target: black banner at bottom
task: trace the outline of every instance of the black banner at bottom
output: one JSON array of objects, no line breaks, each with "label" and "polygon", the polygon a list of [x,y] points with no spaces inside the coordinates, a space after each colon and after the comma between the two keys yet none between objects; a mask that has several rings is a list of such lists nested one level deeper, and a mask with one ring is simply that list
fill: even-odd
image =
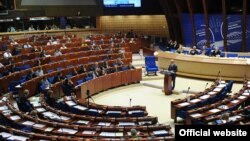
[{"label": "black banner at bottom", "polygon": [[194,141],[198,140],[201,141],[201,139],[206,139],[210,140],[213,139],[217,139],[217,141],[219,137],[224,139],[232,139],[231,137],[233,137],[233,139],[241,140],[242,141],[249,140],[250,134],[250,126],[244,125],[176,125],[175,128],[175,140],[177,141],[190,140]]}]

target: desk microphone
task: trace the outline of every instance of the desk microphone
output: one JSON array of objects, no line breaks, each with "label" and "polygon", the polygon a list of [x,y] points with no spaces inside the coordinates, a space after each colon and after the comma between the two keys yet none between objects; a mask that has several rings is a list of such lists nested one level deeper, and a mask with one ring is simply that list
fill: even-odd
[{"label": "desk microphone", "polygon": [[216,79],[218,79],[218,78],[220,74],[220,69],[217,75]]},{"label": "desk microphone", "polygon": [[208,84],[208,81],[205,86],[204,90],[206,90],[206,88]]},{"label": "desk microphone", "polygon": [[129,106],[131,107],[131,105],[132,99],[130,97],[130,102]]},{"label": "desk microphone", "polygon": [[190,88],[189,86],[186,94],[186,98],[189,103],[190,99],[188,99],[188,95]]}]

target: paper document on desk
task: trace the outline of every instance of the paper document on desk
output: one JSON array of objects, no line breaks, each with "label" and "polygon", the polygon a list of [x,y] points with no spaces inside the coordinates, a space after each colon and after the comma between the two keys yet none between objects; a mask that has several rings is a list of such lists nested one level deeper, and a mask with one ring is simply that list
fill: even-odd
[{"label": "paper document on desk", "polygon": [[165,134],[169,133],[165,130],[159,130],[157,131],[153,131],[154,136],[155,135]]},{"label": "paper document on desk", "polygon": [[28,137],[22,136],[11,136],[7,139],[10,140],[14,140],[21,141],[25,141],[29,139]]},{"label": "paper document on desk", "polygon": [[212,91],[207,93],[210,95],[214,95],[218,92]]},{"label": "paper document on desk", "polygon": [[11,116],[10,119],[14,121],[17,120],[21,119],[21,117],[17,115],[13,115],[15,116]]},{"label": "paper document on desk", "polygon": [[203,115],[199,113],[196,113],[189,116],[196,118],[194,117],[199,117]]},{"label": "paper document on desk", "polygon": [[51,127],[47,127],[45,130],[45,132],[50,132],[55,128]]},{"label": "paper document on desk", "polygon": [[134,126],[136,124],[133,122],[119,122],[118,126]]},{"label": "paper document on desk", "polygon": [[75,106],[77,104],[75,102],[71,101],[66,101],[65,103],[69,106]]},{"label": "paper document on desk", "polygon": [[244,96],[239,96],[238,99],[246,99],[248,97]]},{"label": "paper document on desk", "polygon": [[40,113],[45,112],[43,111],[47,111],[43,108],[37,108],[36,111]]},{"label": "paper document on desk", "polygon": [[231,101],[231,103],[237,104],[239,101],[240,100],[235,100]]},{"label": "paper document on desk", "polygon": [[1,136],[4,138],[9,138],[7,137],[14,136],[12,134],[5,132],[1,132],[0,135]]},{"label": "paper document on desk", "polygon": [[209,111],[209,112],[216,113],[222,111],[218,109],[212,109],[210,110]]},{"label": "paper document on desk", "polygon": [[80,120],[79,120],[75,123],[79,124],[83,124],[87,125],[89,122],[90,121]]},{"label": "paper document on desk", "polygon": [[3,111],[8,109],[8,107],[4,105],[5,106],[0,106],[0,111]]},{"label": "paper document on desk", "polygon": [[34,124],[33,127],[42,128],[46,127],[45,126],[45,124]]},{"label": "paper document on desk", "polygon": [[26,125],[31,126],[35,124],[35,122],[31,121],[26,121],[22,123],[22,124]]},{"label": "paper document on desk", "polygon": [[101,131],[100,136],[111,137],[119,137],[123,136],[123,133],[121,132],[102,132]]},{"label": "paper document on desk", "polygon": [[99,122],[98,125],[101,126],[110,126],[111,123],[107,122]]},{"label": "paper document on desk", "polygon": [[221,88],[217,88],[217,87],[212,91],[219,92],[223,89]]},{"label": "paper document on desk", "polygon": [[193,99],[189,101],[192,103],[196,103],[202,101],[199,99]]},{"label": "paper document on desk", "polygon": [[183,107],[191,104],[187,102],[185,102],[178,104],[178,105]]},{"label": "paper document on desk", "polygon": [[249,96],[249,93],[244,93],[241,95],[248,96]]},{"label": "paper document on desk", "polygon": [[236,121],[238,119],[242,118],[242,117],[238,115],[236,116],[229,117],[229,121]]},{"label": "paper document on desk", "polygon": [[77,130],[67,128],[61,128],[57,130],[58,132],[71,134],[75,134],[79,131]]},{"label": "paper document on desk", "polygon": [[88,108],[85,107],[80,105],[76,105],[76,106],[73,107],[79,110],[84,111]]},{"label": "paper document on desk", "polygon": [[88,130],[84,131],[83,130],[82,134],[87,134],[92,135],[96,133],[96,131],[86,131]]},{"label": "paper document on desk", "polygon": [[209,98],[211,96],[209,95],[204,95],[200,97],[199,98],[204,100]]}]

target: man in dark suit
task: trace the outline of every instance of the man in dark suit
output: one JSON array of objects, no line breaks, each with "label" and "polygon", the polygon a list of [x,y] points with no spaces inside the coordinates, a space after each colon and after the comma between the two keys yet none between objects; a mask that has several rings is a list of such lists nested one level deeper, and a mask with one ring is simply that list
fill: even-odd
[{"label": "man in dark suit", "polygon": [[175,65],[174,60],[170,60],[170,64],[168,68],[168,71],[171,71],[172,83],[172,91],[175,87],[175,85],[176,73],[178,69],[176,63]]}]

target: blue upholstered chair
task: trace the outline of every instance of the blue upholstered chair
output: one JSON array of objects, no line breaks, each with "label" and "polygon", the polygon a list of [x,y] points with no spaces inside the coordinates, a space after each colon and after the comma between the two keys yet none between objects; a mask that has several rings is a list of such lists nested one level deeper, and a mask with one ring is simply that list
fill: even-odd
[{"label": "blue upholstered chair", "polygon": [[148,75],[150,73],[155,73],[153,74],[158,75],[156,73],[158,70],[158,66],[156,66],[156,64],[155,57],[153,56],[148,56],[146,57],[145,58],[145,65],[147,74],[145,75]]}]

